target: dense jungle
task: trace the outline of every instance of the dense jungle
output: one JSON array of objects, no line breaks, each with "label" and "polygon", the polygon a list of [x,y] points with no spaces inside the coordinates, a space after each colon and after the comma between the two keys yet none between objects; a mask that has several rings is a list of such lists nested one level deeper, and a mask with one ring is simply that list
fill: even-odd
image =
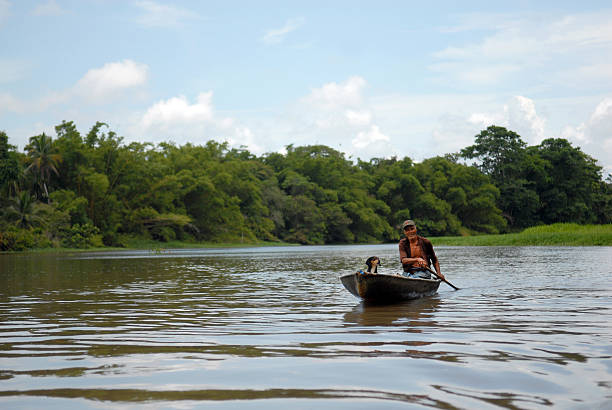
[{"label": "dense jungle", "polygon": [[212,140],[189,144],[125,142],[104,123],[98,122],[85,134],[81,134],[74,123],[65,121],[55,127],[56,137],[42,134],[31,137],[23,152],[11,145],[5,132],[0,132],[0,251],[52,248],[130,247],[137,240],[178,241],[193,243],[246,243],[277,242],[306,244],[379,243],[399,240],[401,222],[409,217],[418,221],[419,232],[427,236],[466,236],[517,232],[525,228],[563,222],[579,224],[610,224],[612,220],[612,176],[605,176],[597,161],[563,138],[550,138],[530,147],[514,131],[492,125],[475,136],[474,144],[457,152],[416,162],[409,157],[356,159],[325,145],[286,146],[283,153],[267,153],[260,156]]}]

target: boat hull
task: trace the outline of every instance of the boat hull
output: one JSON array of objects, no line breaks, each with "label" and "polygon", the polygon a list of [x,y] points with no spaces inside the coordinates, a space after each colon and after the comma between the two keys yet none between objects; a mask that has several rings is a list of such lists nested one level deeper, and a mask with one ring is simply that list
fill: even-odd
[{"label": "boat hull", "polygon": [[380,302],[390,302],[402,300],[417,299],[426,296],[430,296],[436,293],[440,284],[440,280],[430,279],[423,279],[409,278],[399,275],[377,274],[362,273],[358,272],[341,276],[340,279],[345,288],[354,295],[367,301]]}]

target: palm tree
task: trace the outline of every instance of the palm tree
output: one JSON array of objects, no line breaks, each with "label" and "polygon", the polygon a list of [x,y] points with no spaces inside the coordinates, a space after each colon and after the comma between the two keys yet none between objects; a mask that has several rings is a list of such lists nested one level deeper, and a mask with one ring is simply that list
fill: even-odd
[{"label": "palm tree", "polygon": [[35,201],[35,197],[28,192],[24,191],[9,200],[9,206],[3,210],[4,218],[9,221],[15,222],[16,225],[21,228],[27,228],[44,225],[44,218],[40,216],[44,213],[45,209],[43,207],[49,206]]},{"label": "palm tree", "polygon": [[28,152],[28,162],[31,164],[27,167],[26,172],[33,172],[40,185],[44,197],[49,201],[49,195],[47,185],[52,172],[59,176],[57,168],[62,159],[54,146],[52,138],[43,133],[43,134],[31,137],[29,144],[25,147]]}]

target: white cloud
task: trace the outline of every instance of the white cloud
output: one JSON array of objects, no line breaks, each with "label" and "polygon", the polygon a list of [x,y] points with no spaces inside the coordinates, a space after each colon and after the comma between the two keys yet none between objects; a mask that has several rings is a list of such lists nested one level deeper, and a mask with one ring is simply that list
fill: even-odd
[{"label": "white cloud", "polygon": [[[566,125],[558,135],[547,130],[547,118],[538,113],[535,101],[524,96],[516,96],[503,103],[488,102],[477,99],[466,100],[461,104],[461,95],[451,99],[447,96],[443,98],[449,105],[440,110],[439,117],[431,120],[432,128],[431,134],[436,147],[430,147],[430,152],[425,153],[425,157],[446,152],[455,152],[473,143],[474,136],[480,131],[491,125],[502,126],[518,133],[528,145],[536,145],[546,138],[555,137],[568,139],[586,153],[599,161],[604,168],[605,174],[612,173],[612,97],[601,99],[587,120],[577,125]],[[436,111],[432,107],[432,103],[423,98],[422,104],[425,111]],[[407,139],[418,143],[415,137]],[[489,107],[487,111],[479,111],[484,107]]]},{"label": "white cloud", "polygon": [[262,37],[262,41],[267,44],[277,44],[283,42],[286,36],[300,27],[304,24],[304,18],[288,19],[284,26],[279,29],[274,29],[268,30],[264,36]]},{"label": "white cloud", "polygon": [[345,110],[345,116],[349,123],[349,124],[359,126],[366,126],[371,123],[372,119],[372,115],[370,111],[365,110],[361,111]]},{"label": "white cloud", "polygon": [[564,128],[563,133],[563,137],[567,138],[582,147],[586,153],[599,160],[604,167],[606,173],[612,173],[612,98],[608,97],[603,99],[596,107],[588,120],[576,126],[569,125]]},{"label": "white cloud", "polygon": [[66,13],[66,11],[62,9],[60,5],[59,6],[55,0],[47,0],[46,2],[41,4],[37,5],[33,11],[33,14],[39,16],[58,16]]},{"label": "white cloud", "polygon": [[207,91],[199,94],[193,104],[184,96],[172,97],[166,100],[159,101],[151,106],[130,129],[132,135],[142,137],[146,140],[164,141],[171,140],[178,143],[202,143],[207,140],[212,139],[229,142],[232,147],[246,146],[253,153],[260,154],[264,152],[264,148],[258,143],[256,137],[248,127],[237,124],[234,119],[226,117],[220,117],[216,115],[212,99],[213,91]]},{"label": "white cloud", "polygon": [[148,109],[142,120],[142,124],[144,128],[159,127],[167,128],[177,125],[185,125],[211,122],[213,118],[212,96],[212,92],[200,93],[195,103],[191,105],[185,96],[174,97],[167,100],[158,102]]},{"label": "white cloud", "polygon": [[359,132],[356,138],[351,141],[354,147],[360,150],[371,147],[376,148],[377,145],[382,142],[389,142],[390,138],[382,133],[380,131],[378,126],[372,125],[368,130]]},{"label": "white cloud", "polygon": [[[382,96],[372,99],[370,107],[378,124],[390,138],[389,143],[404,155],[418,161],[432,156],[455,152],[474,143],[474,137],[482,130],[491,125],[503,126],[510,130],[517,132],[528,145],[537,145],[545,138],[555,137],[566,138],[597,160],[605,168],[605,174],[612,173],[612,97],[606,97],[592,105],[591,111],[584,114],[586,120],[581,123],[570,125],[551,131],[549,123],[551,115],[560,116],[557,122],[570,121],[571,115],[579,109],[582,116],[582,106],[593,103],[591,98],[572,98],[552,99],[541,101],[522,96],[516,96],[505,99],[493,94],[489,95],[482,94],[466,95],[461,94],[429,95]],[[548,115],[542,115],[538,108],[542,105],[546,106]]]},{"label": "white cloud", "polygon": [[335,82],[328,83],[319,88],[313,90],[303,101],[310,105],[317,106],[323,109],[328,109],[332,110],[344,107],[357,107],[363,105],[363,97],[362,93],[367,82],[362,77],[356,76],[352,76],[344,83],[339,84]]},{"label": "white cloud", "polygon": [[246,147],[250,152],[255,154],[260,155],[267,152],[266,148],[258,142],[256,137],[250,129],[246,127],[235,127],[233,131],[234,137],[229,137],[226,139],[230,146],[237,148]]},{"label": "white cloud", "polygon": [[534,101],[524,96],[515,96],[508,104],[506,109],[507,113],[507,126],[533,144],[539,144],[545,137],[545,120],[537,114]]},{"label": "white cloud", "polygon": [[473,143],[474,136],[488,125],[488,120],[495,121],[500,117],[504,118],[503,109],[503,104],[496,95],[475,94],[471,95],[455,94],[422,94],[418,95],[391,95],[375,97],[371,101],[371,109],[376,117],[376,122],[390,138],[389,144],[393,146],[395,151],[399,152],[399,156],[408,156],[414,160],[419,161],[437,155],[455,152],[464,147]]},{"label": "white cloud", "polygon": [[576,126],[568,125],[563,128],[562,135],[566,138],[576,141],[578,141],[581,143],[585,143],[587,138],[585,134],[586,127],[585,123],[581,123],[580,125]]},{"label": "white cloud", "polygon": [[[481,130],[492,124],[491,120],[495,115],[488,116],[480,114],[474,114],[467,117],[463,115],[446,112],[440,115],[432,125],[427,134],[431,134],[431,144],[421,158],[416,158],[417,160],[446,153],[456,152],[474,142],[474,136]],[[419,140],[415,140],[415,148],[419,146]],[[475,117],[479,117],[479,122],[474,122]],[[426,141],[430,138],[420,138]]]},{"label": "white cloud", "polygon": [[142,15],[138,17],[137,22],[142,25],[148,27],[176,27],[181,25],[187,20],[200,19],[199,15],[186,9],[170,6],[147,0],[143,0],[141,1],[136,1],[134,4],[143,11]]},{"label": "white cloud", "polygon": [[604,121],[612,117],[612,98],[605,98],[596,108],[594,112],[591,117],[591,122],[596,123]]},{"label": "white cloud", "polygon": [[103,102],[118,96],[125,90],[144,85],[146,83],[148,75],[148,66],[128,59],[118,62],[107,63],[102,67],[89,70],[77,83],[74,88],[74,92],[88,100],[94,102]]},{"label": "white cloud", "polygon": [[493,124],[501,124],[506,122],[504,113],[486,113],[476,112],[478,113],[473,113],[469,116],[467,120],[470,124],[474,124],[479,126],[485,128]]},{"label": "white cloud", "polygon": [[497,95],[475,94],[471,95],[457,94],[428,94],[424,95],[394,95],[374,98],[370,107],[376,119],[376,123],[390,137],[389,144],[401,152],[401,156],[408,156],[417,161],[437,155],[455,152],[474,143],[474,136],[491,125],[503,126],[520,134],[524,141],[530,144],[539,143],[542,138],[547,136],[545,128],[546,124],[545,118],[536,109],[536,102],[524,96],[501,98]]},{"label": "white cloud", "polygon": [[[0,113],[7,112],[22,114],[28,114],[45,112],[51,107],[59,108],[60,105],[73,104],[78,104],[81,110],[83,102],[99,104],[111,101],[123,95],[126,90],[133,90],[144,85],[147,80],[148,66],[129,60],[125,60],[121,62],[107,63],[102,67],[89,70],[74,86],[68,89],[48,92],[34,99],[28,100],[16,97],[9,93],[0,93]],[[0,66],[0,74],[5,74],[5,78],[16,79],[18,75],[17,71],[21,68],[25,68],[25,62],[14,62],[13,63]],[[62,109],[68,109],[65,105]]]},{"label": "white cloud", "polygon": [[[494,14],[488,17],[478,14],[476,19],[466,15],[458,23],[456,31],[485,28],[493,32],[478,41],[462,45],[451,45],[432,54],[439,61],[431,65],[430,69],[439,74],[438,80],[451,83],[459,81],[475,85],[507,85],[504,81],[522,74],[535,80],[535,84],[544,82],[567,86],[567,82],[562,81],[561,75],[567,66],[567,59],[570,55],[575,61],[583,61],[584,70],[572,70],[574,84],[584,87],[592,83],[591,75],[593,70],[606,78],[610,75],[605,70],[610,63],[609,50],[612,45],[612,11],[604,11],[595,13],[586,13],[557,17],[531,14],[525,17],[509,16]],[[475,20],[494,22],[490,24],[474,23]]]},{"label": "white cloud", "polygon": [[300,99],[293,109],[284,120],[287,124],[285,142],[289,136],[291,142],[297,145],[308,144],[324,144],[340,150],[350,156],[366,159],[373,157],[385,157],[397,155],[397,150],[390,143],[390,138],[376,121],[372,105],[365,94],[366,83],[365,79],[359,76],[353,76],[342,82],[331,82],[314,89],[306,96]]},{"label": "white cloud", "polygon": [[521,136],[523,140],[529,144],[538,144],[546,137],[545,132],[546,120],[537,114],[535,103],[532,99],[522,96],[515,96],[494,111],[486,112],[473,112],[467,118],[467,122],[471,124],[477,125],[483,129],[491,125],[503,126],[515,132]]},{"label": "white cloud", "polygon": [[[368,159],[375,157],[386,157],[398,154],[396,148],[390,144],[391,138],[376,121],[372,106],[365,94],[366,82],[362,77],[352,76],[341,82],[330,82],[313,89],[306,95],[288,106],[286,110],[264,119],[259,117],[248,122],[254,141],[261,146],[258,152],[283,152],[283,147],[289,144],[298,146],[318,144],[323,144],[339,150],[350,157]],[[235,142],[233,136],[230,141]]]}]

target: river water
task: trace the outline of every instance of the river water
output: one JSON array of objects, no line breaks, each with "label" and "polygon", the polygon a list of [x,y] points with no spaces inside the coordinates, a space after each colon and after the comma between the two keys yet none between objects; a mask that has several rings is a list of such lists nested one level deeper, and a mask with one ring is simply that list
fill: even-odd
[{"label": "river water", "polygon": [[366,305],[343,288],[338,276],[362,268],[366,257],[377,254],[383,262],[379,272],[393,273],[400,269],[396,245],[338,246],[103,252],[97,253],[0,255],[0,408],[95,409],[137,408],[304,409],[441,408],[445,409],[540,408],[612,409],[612,247],[436,247],[443,271],[459,292],[442,283],[435,296],[391,305]]}]

